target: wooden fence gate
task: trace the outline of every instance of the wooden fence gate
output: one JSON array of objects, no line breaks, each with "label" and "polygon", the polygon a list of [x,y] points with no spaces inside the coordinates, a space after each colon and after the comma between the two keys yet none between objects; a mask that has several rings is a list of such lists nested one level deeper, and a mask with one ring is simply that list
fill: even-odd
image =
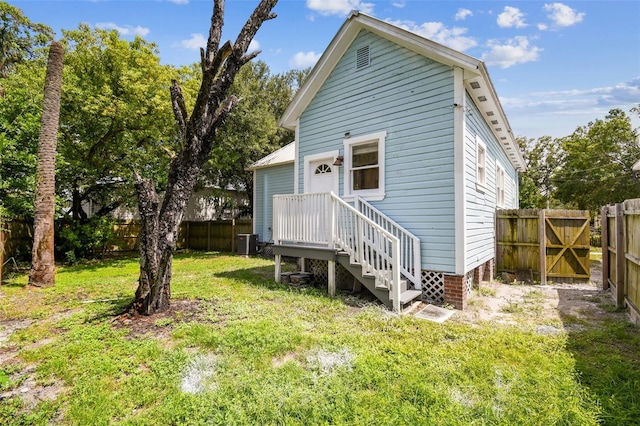
[{"label": "wooden fence gate", "polygon": [[549,210],[523,209],[521,210],[497,210],[496,215],[496,266],[498,272],[506,272],[531,271],[531,275],[545,285],[549,281],[588,281],[590,277],[590,227],[590,216],[588,211],[568,210]]},{"label": "wooden fence gate", "polygon": [[634,318],[636,323],[640,323],[640,198],[617,204],[602,207],[602,239],[603,289],[611,288],[611,292],[618,308],[627,307]]}]

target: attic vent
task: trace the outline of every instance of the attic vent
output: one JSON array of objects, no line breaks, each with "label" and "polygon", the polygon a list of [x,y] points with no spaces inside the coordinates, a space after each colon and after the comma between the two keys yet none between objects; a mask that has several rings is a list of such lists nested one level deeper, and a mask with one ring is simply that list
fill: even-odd
[{"label": "attic vent", "polygon": [[365,46],[361,48],[360,47],[357,51],[356,64],[356,69],[359,70],[366,67],[370,65],[370,55],[369,46]]}]

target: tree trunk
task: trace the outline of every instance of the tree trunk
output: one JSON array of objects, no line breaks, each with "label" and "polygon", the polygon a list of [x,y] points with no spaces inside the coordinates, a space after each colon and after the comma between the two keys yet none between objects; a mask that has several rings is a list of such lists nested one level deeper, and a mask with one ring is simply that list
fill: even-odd
[{"label": "tree trunk", "polygon": [[214,0],[210,29],[206,49],[201,49],[202,83],[192,113],[188,117],[184,99],[177,81],[172,81],[171,96],[174,115],[179,128],[182,144],[181,148],[170,164],[168,183],[161,206],[153,182],[136,174],[136,188],[141,219],[140,246],[140,275],[133,308],[140,314],[149,315],[166,310],[169,306],[172,261],[177,242],[179,229],[187,203],[192,193],[203,165],[207,160],[215,143],[218,130],[224,123],[231,110],[239,101],[235,96],[227,94],[240,68],[258,55],[259,51],[246,54],[250,43],[263,22],[276,17],[271,11],[278,0],[261,0],[233,43],[229,41],[220,47],[224,12],[224,0]]},{"label": "tree trunk", "polygon": [[29,276],[29,284],[36,286],[53,286],[55,279],[54,238],[55,188],[55,163],[60,106],[64,49],[61,43],[53,41],[50,47],[44,89],[44,98],[40,132],[39,136],[38,159],[36,174],[35,205],[34,220],[34,237],[32,253],[32,265]]}]

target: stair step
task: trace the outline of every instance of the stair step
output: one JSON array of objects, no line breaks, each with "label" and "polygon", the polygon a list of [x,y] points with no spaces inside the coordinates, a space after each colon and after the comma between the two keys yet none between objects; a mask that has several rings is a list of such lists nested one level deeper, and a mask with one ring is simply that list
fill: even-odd
[{"label": "stair step", "polygon": [[[401,279],[400,284],[400,292],[403,293],[407,291],[408,285],[408,280],[404,279]],[[378,285],[378,283],[376,283],[376,288],[381,289],[387,289],[387,287],[383,285]]]},{"label": "stair step", "polygon": [[[408,290],[406,291],[401,293],[400,297],[400,301],[401,305],[403,305],[421,296],[423,291],[419,290]],[[391,299],[393,299],[392,295],[390,295]]]}]

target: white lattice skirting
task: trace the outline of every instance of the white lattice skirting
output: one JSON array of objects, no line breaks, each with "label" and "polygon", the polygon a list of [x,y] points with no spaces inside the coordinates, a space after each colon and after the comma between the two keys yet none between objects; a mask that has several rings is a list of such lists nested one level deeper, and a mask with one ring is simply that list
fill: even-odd
[{"label": "white lattice skirting", "polygon": [[430,301],[436,303],[444,303],[444,275],[439,272],[424,270],[422,270],[421,278],[423,295],[423,300]]}]

